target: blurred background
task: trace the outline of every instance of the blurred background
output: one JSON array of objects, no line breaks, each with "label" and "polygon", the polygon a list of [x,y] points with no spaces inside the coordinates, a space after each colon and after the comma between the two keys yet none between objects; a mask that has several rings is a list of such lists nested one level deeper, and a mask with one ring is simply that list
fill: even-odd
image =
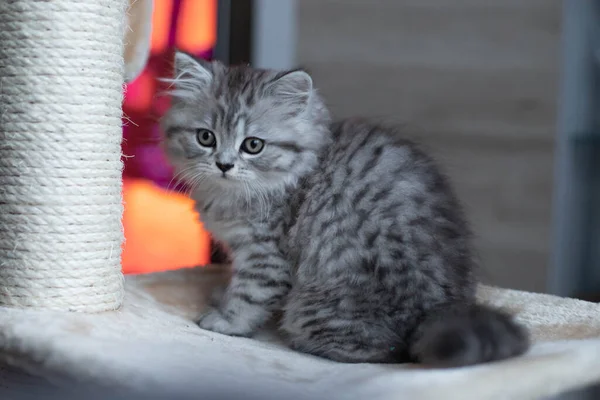
[{"label": "blurred background", "polygon": [[597,211],[600,207],[600,166],[595,114],[598,13],[597,2],[590,0],[295,0],[157,0],[153,18],[152,55],[144,73],[128,85],[125,106],[125,230],[124,269],[129,274],[203,264],[219,258],[206,233],[195,220],[190,202],[175,183],[158,147],[159,132],[156,122],[168,105],[168,99],[158,94],[164,89],[156,78],[169,75],[174,46],[208,59],[215,58],[231,64],[246,63],[265,68],[307,67],[336,117],[359,115],[404,124],[407,134],[423,143],[449,174],[473,224],[484,282],[506,287],[593,299],[600,285],[600,231]]}]

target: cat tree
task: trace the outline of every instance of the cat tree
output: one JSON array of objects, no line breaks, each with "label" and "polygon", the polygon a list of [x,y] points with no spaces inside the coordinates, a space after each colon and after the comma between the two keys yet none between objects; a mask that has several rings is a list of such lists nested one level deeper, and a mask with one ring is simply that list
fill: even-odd
[{"label": "cat tree", "polygon": [[147,56],[152,1],[98,0],[5,0],[0,2],[0,397],[5,398],[2,391],[26,391],[37,385],[70,386],[79,383],[126,390],[200,394],[209,386],[244,394],[252,388],[271,395],[285,393],[291,398],[455,399],[534,398],[560,393],[600,381],[600,305],[543,295],[485,287],[479,290],[480,301],[510,310],[531,330],[535,344],[530,352],[522,357],[498,363],[451,370],[432,370],[417,366],[355,365],[340,364],[290,351],[276,342],[277,338],[267,330],[254,339],[233,338],[201,330],[191,320],[200,313],[210,288],[227,283],[227,267],[209,267],[123,278],[120,266],[122,197],[120,151],[122,86],[124,79],[133,79],[143,66]]}]

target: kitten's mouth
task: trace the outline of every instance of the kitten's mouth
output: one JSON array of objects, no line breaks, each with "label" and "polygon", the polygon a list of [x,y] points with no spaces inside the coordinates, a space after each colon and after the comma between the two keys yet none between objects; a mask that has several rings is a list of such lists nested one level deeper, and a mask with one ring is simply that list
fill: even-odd
[{"label": "kitten's mouth", "polygon": [[232,174],[224,172],[218,175],[217,176],[219,181],[223,182],[227,184],[235,184],[238,179],[233,175]]},{"label": "kitten's mouth", "polygon": [[238,178],[233,174],[226,172],[221,172],[212,176],[212,180],[217,183],[219,183],[223,185],[233,185],[237,184]]}]

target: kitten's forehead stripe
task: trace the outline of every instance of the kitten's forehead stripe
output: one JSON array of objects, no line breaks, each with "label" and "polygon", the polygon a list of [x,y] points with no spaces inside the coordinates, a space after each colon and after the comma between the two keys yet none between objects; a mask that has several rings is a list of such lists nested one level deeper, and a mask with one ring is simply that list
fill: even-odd
[{"label": "kitten's forehead stripe", "polygon": [[225,112],[225,119],[223,123],[225,132],[230,133],[228,132],[235,133],[236,123],[238,119],[239,111],[240,107],[238,101],[233,101],[235,102],[230,103],[229,109]]},{"label": "kitten's forehead stripe", "polygon": [[235,133],[237,137],[245,137],[246,131],[246,119],[244,115],[245,114],[239,114],[236,121],[235,126]]},{"label": "kitten's forehead stripe", "polygon": [[223,119],[225,111],[225,107],[219,102],[217,102],[211,111],[211,122],[213,127],[220,127],[222,124]]},{"label": "kitten's forehead stripe", "polygon": [[251,87],[252,81],[249,79],[247,79],[243,85],[240,91],[240,92],[242,95],[246,95]]}]

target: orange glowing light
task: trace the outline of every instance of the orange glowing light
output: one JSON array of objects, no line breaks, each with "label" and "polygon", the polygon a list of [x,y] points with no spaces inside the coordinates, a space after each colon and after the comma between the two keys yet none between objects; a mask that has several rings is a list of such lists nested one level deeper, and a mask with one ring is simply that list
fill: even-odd
[{"label": "orange glowing light", "polygon": [[211,49],[216,43],[217,4],[216,0],[182,0],[177,24],[176,41],[176,46],[182,50],[193,53],[199,53]]},{"label": "orange glowing light", "polygon": [[123,194],[125,205],[123,220],[126,240],[123,250],[122,262],[124,273],[146,273],[167,270],[189,266],[205,265],[209,263],[210,251],[210,238],[208,234],[202,227],[193,208],[193,201],[186,196],[164,190],[145,180],[133,179],[124,179],[123,186]]},{"label": "orange glowing light", "polygon": [[152,54],[156,54],[164,52],[168,45],[172,11],[173,9],[173,0],[159,0],[154,2],[154,8],[152,18],[152,26],[150,50]]}]

